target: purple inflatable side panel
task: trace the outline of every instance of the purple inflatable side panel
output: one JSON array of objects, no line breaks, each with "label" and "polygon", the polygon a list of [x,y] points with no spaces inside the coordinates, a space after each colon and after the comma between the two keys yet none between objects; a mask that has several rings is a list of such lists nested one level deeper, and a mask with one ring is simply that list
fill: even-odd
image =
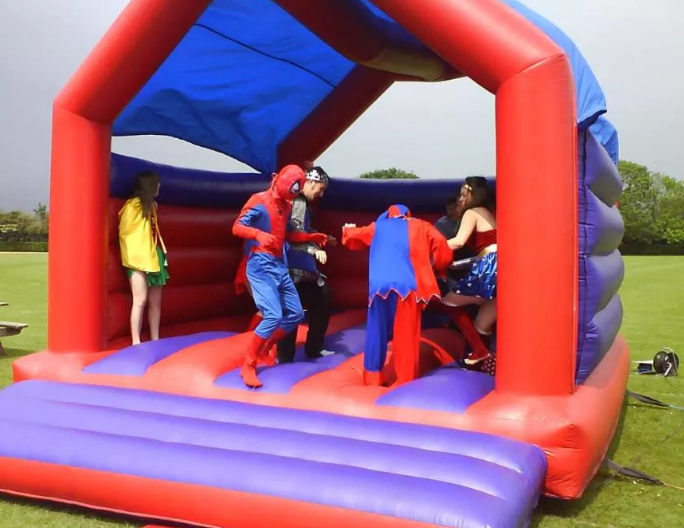
[{"label": "purple inflatable side panel", "polygon": [[578,137],[579,167],[579,304],[576,384],[584,382],[609,349],[618,333],[622,322],[622,307],[618,293],[624,277],[624,262],[618,249],[624,234],[624,223],[616,205],[622,190],[622,182],[616,166],[605,149],[589,131],[581,130]]}]

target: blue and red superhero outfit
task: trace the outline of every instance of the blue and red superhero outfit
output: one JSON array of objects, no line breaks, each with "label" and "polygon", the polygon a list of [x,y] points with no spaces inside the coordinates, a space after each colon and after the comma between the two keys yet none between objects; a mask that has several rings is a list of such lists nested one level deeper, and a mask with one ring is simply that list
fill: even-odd
[{"label": "blue and red superhero outfit", "polygon": [[450,289],[455,293],[467,296],[481,297],[488,300],[496,297],[497,273],[497,229],[480,232],[473,231],[466,244],[479,258],[472,265],[467,275],[452,284]]},{"label": "blue and red superhero outfit", "polygon": [[423,311],[433,297],[441,298],[440,291],[435,275],[435,270],[443,275],[453,262],[453,254],[442,234],[428,222],[412,217],[407,207],[402,205],[393,205],[372,224],[362,227],[344,227],[342,244],[355,251],[370,246],[369,281],[369,302],[368,306],[366,344],[364,356],[364,379],[367,384],[378,385],[382,383],[381,373],[386,359],[388,342],[393,339],[393,356],[398,385],[415,379],[418,375],[421,320]]},{"label": "blue and red superhero outfit", "polygon": [[232,229],[234,235],[244,239],[248,256],[245,267],[245,272],[255,303],[263,318],[254,331],[254,337],[249,347],[245,361],[240,373],[243,380],[247,386],[257,388],[262,386],[256,374],[257,360],[272,365],[276,359],[268,353],[278,341],[295,329],[304,316],[299,297],[288,271],[284,250],[285,242],[299,243],[312,242],[324,246],[328,236],[317,233],[306,233],[290,229],[291,200],[301,192],[305,179],[304,170],[294,165],[288,165],[275,176],[272,185],[268,190],[252,195],[242,209]]}]

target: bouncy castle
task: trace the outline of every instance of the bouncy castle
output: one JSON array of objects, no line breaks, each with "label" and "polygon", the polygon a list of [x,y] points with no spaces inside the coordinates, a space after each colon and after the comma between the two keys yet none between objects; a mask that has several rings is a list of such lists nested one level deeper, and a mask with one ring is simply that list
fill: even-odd
[{"label": "bouncy castle", "polygon": [[[132,0],[54,102],[50,216],[48,348],[14,362],[15,383],[0,393],[0,492],[150,518],[218,528],[276,527],[525,527],[541,495],[567,499],[579,498],[601,464],[616,429],[628,375],[628,349],[619,333],[623,310],[617,293],[625,271],[619,251],[624,225],[616,206],[621,192],[616,131],[605,117],[606,101],[594,75],[573,42],[554,25],[515,0]],[[244,330],[254,309],[250,296],[235,296],[232,281],[241,256],[241,243],[229,229],[248,196],[269,186],[270,174],[287,164],[315,160],[395,82],[456,82],[465,76],[496,96],[496,178],[499,260],[496,376],[456,367],[464,346],[458,331],[426,325],[421,338],[420,378],[399,387],[365,386],[362,380],[362,362],[368,299],[368,254],[331,247],[326,268],[335,306],[325,346],[336,355],[261,368],[262,389],[250,390],[241,383],[238,372],[250,337]],[[127,326],[132,297],[120,262],[116,214],[129,194],[135,173],[150,168],[161,174],[160,221],[168,249],[171,280],[164,290],[161,339],[131,346]],[[456,192],[458,181],[377,181],[339,178],[334,179],[316,215],[317,230],[339,236],[343,223],[367,224],[393,203],[406,204],[416,216],[433,221],[442,212],[444,196]],[[255,174],[227,174],[164,166],[111,153],[111,136],[165,135],[218,151],[255,169]],[[391,360],[384,375],[392,379]]]}]

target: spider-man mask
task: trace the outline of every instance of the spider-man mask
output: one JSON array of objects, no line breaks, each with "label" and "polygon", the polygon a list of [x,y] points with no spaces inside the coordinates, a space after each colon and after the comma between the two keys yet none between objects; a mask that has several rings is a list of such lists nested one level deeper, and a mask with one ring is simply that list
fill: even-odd
[{"label": "spider-man mask", "polygon": [[301,191],[305,182],[305,173],[301,168],[295,165],[287,165],[275,176],[272,187],[277,198],[288,200],[293,200]]}]

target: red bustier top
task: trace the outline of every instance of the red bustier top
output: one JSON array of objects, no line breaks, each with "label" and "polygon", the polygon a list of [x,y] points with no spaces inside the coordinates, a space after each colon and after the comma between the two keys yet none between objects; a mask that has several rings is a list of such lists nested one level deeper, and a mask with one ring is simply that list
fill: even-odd
[{"label": "red bustier top", "polygon": [[497,229],[487,230],[489,231],[480,232],[474,231],[466,244],[477,253],[479,254],[482,250],[489,246],[497,243]]}]

